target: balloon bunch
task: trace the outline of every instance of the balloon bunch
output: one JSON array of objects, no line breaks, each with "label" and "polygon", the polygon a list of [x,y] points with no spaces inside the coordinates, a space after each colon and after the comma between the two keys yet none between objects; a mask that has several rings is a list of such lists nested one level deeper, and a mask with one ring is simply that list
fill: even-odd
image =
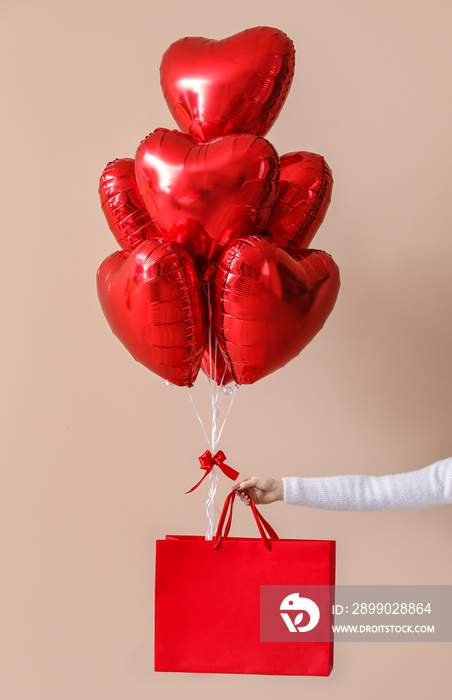
[{"label": "balloon bunch", "polygon": [[256,27],[220,41],[189,37],[172,44],[163,56],[160,70],[163,95],[181,131],[157,129],[140,143],[134,160],[123,158],[109,163],[101,176],[99,190],[103,212],[121,249],[108,257],[99,268],[97,280],[100,303],[111,329],[136,360],[174,385],[191,387],[201,369],[218,384],[251,384],[279,368],[298,355],[323,326],[334,305],[339,289],[339,269],[327,253],[308,248],[326,213],[330,201],[333,181],[331,171],[323,157],[309,152],[292,152],[281,157],[264,137],[276,119],[287,97],[294,71],[294,46],[284,32],[268,27]]}]

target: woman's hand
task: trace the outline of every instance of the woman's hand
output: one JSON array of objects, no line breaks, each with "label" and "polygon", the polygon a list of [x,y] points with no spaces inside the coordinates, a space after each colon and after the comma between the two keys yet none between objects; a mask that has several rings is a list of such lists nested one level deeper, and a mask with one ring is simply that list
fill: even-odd
[{"label": "woman's hand", "polygon": [[284,500],[284,485],[282,479],[275,479],[271,477],[265,478],[255,476],[253,477],[248,477],[232,488],[232,492],[234,490],[245,505],[250,505],[251,497],[255,504],[269,504],[278,501]]}]

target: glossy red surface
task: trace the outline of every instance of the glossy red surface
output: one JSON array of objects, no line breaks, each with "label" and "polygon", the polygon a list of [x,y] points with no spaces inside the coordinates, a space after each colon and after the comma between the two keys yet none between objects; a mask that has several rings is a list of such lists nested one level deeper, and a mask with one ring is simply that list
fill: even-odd
[{"label": "glossy red surface", "polygon": [[179,132],[157,129],[140,144],[136,154],[136,176],[139,190],[154,224],[160,229],[162,237],[179,242],[191,255],[205,278],[211,278],[216,268],[216,264],[223,251],[238,237],[257,232],[267,219],[277,193],[279,162],[275,150],[267,140],[250,134],[228,136],[201,144],[192,138]]},{"label": "glossy red surface", "polygon": [[275,244],[292,253],[308,247],[324,219],[331,200],[333,184],[333,179],[331,170],[323,157],[314,153],[304,152],[295,152],[282,155],[280,162],[280,173],[278,194],[266,224],[266,230]]},{"label": "glossy red surface", "polygon": [[188,133],[203,142],[220,136],[245,132],[265,136],[276,119],[285,101],[293,78],[295,52],[293,44],[284,32],[270,27],[255,27],[218,41],[200,37],[187,37],[172,44],[163,56],[160,71],[162,88],[167,104],[181,131]]},{"label": "glossy red surface", "polygon": [[338,268],[331,257],[322,251],[306,250],[292,256],[263,238],[255,236],[237,241],[226,252],[220,262],[212,293],[212,307],[213,327],[225,360],[235,381],[239,384],[251,384],[280,368],[299,354],[323,326],[335,303],[340,285]]},{"label": "glossy red surface", "polygon": [[207,339],[207,301],[202,280],[192,260],[183,248],[176,243],[159,240],[144,241],[132,251],[118,251],[109,256],[99,268],[97,278],[98,296],[105,316],[113,332],[136,360],[169,382],[181,386],[191,386],[195,380],[199,370]]},{"label": "glossy red surface", "polygon": [[158,236],[158,229],[153,223],[145,206],[138,189],[135,177],[135,164],[133,159],[125,158],[108,163],[102,174],[99,183],[99,193],[102,209],[108,224],[119,245],[124,249],[133,248],[144,240]]}]

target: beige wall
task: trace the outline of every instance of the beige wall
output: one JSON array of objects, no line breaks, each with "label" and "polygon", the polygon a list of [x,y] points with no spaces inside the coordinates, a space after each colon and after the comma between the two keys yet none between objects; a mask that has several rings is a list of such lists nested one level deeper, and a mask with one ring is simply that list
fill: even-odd
[{"label": "beige wall", "polygon": [[[357,472],[375,474],[415,469],[452,454],[451,419],[452,294],[450,33],[452,14],[447,0],[360,2],[356,0],[229,2],[164,2],[84,0],[77,2],[4,2],[0,11],[2,78],[2,273],[0,277],[2,333],[2,431],[0,622],[0,696],[6,700],[139,700],[151,697],[228,698],[232,696],[357,699],[449,697],[451,644],[337,644],[335,670],[329,679],[154,674],[152,656],[154,540],[168,533],[204,533],[204,492],[183,495],[198,475],[197,457],[206,447],[185,390],[173,391],[132,359],[112,335],[98,306],[94,283],[97,265],[116,248],[97,203],[97,180],[105,164],[115,157],[132,156],[140,140],[157,126],[174,127],[160,91],[158,69],[161,55],[172,41],[188,35],[223,37],[259,23],[280,27],[293,38],[298,53],[295,80],[285,108],[269,136],[278,151],[311,150],[326,156],[335,176],[334,202],[314,244],[332,253],[343,272],[339,302],[322,334],[288,367],[238,394],[222,443],[231,464],[245,473],[321,475]],[[339,583],[452,584],[451,507],[421,511],[353,514],[316,511],[277,504],[264,511],[281,536],[337,539]],[[235,534],[254,533],[247,509],[237,512]],[[209,408],[206,383],[196,389],[201,411]],[[220,496],[230,487],[222,480]]]}]

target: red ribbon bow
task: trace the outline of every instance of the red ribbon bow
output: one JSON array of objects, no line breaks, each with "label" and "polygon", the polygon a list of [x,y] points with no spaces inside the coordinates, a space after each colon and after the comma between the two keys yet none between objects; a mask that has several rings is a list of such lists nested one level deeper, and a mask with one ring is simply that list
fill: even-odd
[{"label": "red ribbon bow", "polygon": [[239,474],[239,472],[233,469],[228,465],[225,462],[226,457],[223,451],[217,451],[213,457],[209,449],[204,454],[199,457],[200,464],[200,468],[205,470],[205,473],[199,482],[186,493],[190,493],[196,489],[208,475],[215,465],[219,467],[227,477],[228,477],[232,480],[236,480]]}]

